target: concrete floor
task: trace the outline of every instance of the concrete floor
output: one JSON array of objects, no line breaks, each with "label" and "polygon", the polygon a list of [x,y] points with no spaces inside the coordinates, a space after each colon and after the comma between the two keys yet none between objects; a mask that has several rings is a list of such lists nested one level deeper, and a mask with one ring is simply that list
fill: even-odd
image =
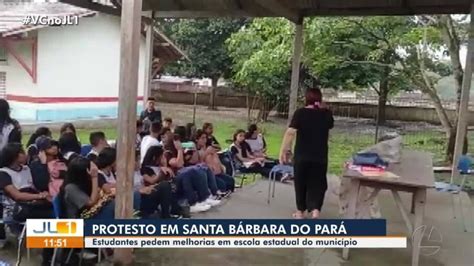
[{"label": "concrete floor", "polygon": [[[411,250],[407,249],[365,249],[351,250],[350,260],[346,261],[341,259],[341,249],[160,249],[142,249],[135,252],[135,265],[170,265],[174,266],[189,265],[223,265],[227,266],[242,265],[366,265],[411,265]],[[431,256],[434,250],[429,248],[421,249],[420,265],[432,266],[443,265],[474,265],[474,227],[470,224],[470,233],[465,233],[459,220],[452,218],[451,196],[433,190],[428,192],[428,198],[425,221],[427,228],[433,228],[441,234],[433,233],[432,237],[433,243],[424,238],[423,246],[434,245],[441,246],[439,251]],[[289,218],[294,208],[293,188],[289,185],[277,184],[276,197],[269,206],[266,201],[268,185],[267,181],[263,180],[253,185],[247,186],[233,194],[230,199],[220,206],[195,218]],[[383,190],[378,197],[383,216],[387,221],[389,234],[401,234],[406,235],[405,225],[390,193]],[[326,201],[322,214],[322,218],[338,218],[338,197],[332,192],[338,183],[338,177],[331,177],[330,182],[330,188],[326,196]],[[0,250],[0,259],[14,263],[14,251],[12,247],[6,250]],[[402,199],[407,207],[411,198],[409,194],[401,193]],[[469,201],[468,195],[463,195],[465,203]],[[23,265],[38,265],[32,261]],[[426,234],[431,230],[427,229]]]}]

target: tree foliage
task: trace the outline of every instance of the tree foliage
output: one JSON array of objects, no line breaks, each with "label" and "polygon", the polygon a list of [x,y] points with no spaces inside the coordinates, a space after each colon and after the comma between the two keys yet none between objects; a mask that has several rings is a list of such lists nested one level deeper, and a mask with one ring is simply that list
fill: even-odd
[{"label": "tree foliage", "polygon": [[189,59],[180,61],[165,68],[166,72],[173,75],[197,78],[210,78],[217,81],[220,77],[227,78],[231,72],[232,66],[232,62],[228,54],[225,42],[233,33],[238,31],[247,21],[242,19],[178,19],[174,20],[163,20],[159,21],[159,25],[164,31],[178,46],[184,50]]}]

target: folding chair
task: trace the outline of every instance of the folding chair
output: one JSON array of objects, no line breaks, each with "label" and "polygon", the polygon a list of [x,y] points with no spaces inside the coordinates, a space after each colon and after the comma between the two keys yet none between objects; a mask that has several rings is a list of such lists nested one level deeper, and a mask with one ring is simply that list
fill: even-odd
[{"label": "folding chair", "polygon": [[226,173],[231,175],[234,178],[238,176],[241,177],[241,182],[238,188],[241,188],[243,185],[243,183],[246,178],[245,174],[244,174],[236,167],[234,159],[230,151],[228,149],[220,152],[218,154],[222,164],[226,167],[230,167],[231,172],[230,173],[226,171]]},{"label": "folding chair", "polygon": [[92,149],[92,145],[88,144],[84,144],[83,146],[82,144],[81,151],[81,155],[83,156],[87,156],[87,155]]},{"label": "folding chair", "polygon": [[[1,224],[6,227],[5,228],[9,227],[11,228],[15,226],[19,226],[23,228],[22,229],[20,233],[17,237],[18,242],[17,243],[17,260],[16,265],[20,265],[21,261],[21,249],[23,244],[26,237],[26,227],[24,222],[19,222],[12,219],[5,219],[5,218],[2,212],[2,215],[0,219],[0,224]],[[0,204],[3,204],[3,198],[4,196],[2,192],[0,192]],[[30,258],[30,251],[31,250],[27,249],[27,259],[29,262]],[[6,206],[1,206],[4,207]]]},{"label": "folding chair", "polygon": [[294,170],[292,166],[290,165],[286,165],[280,164],[275,166],[274,166],[271,171],[269,177],[269,183],[268,192],[267,203],[270,204],[270,194],[272,195],[271,197],[274,198],[275,196],[276,178],[278,173],[284,174],[288,174],[292,176],[294,175]]},{"label": "folding chair", "polygon": [[[61,217],[61,205],[59,196],[55,196],[57,197],[54,197],[52,202],[54,214],[56,219],[60,219]],[[51,266],[55,265],[58,253],[59,248],[55,248],[51,262]],[[71,258],[74,251],[74,249],[70,249],[70,250],[66,259],[65,264],[69,263]],[[97,263],[101,263],[101,257],[102,249],[98,248],[98,258]],[[79,265],[82,265],[82,260],[84,249],[84,248],[81,249]]]},{"label": "folding chair", "polygon": [[461,219],[463,226],[465,232],[469,232],[468,231],[466,223],[466,218],[472,223],[472,219],[473,215],[472,211],[472,207],[470,203],[468,203],[468,210],[467,217],[465,217],[464,209],[462,205],[462,199],[461,194],[464,188],[465,183],[468,176],[474,172],[470,168],[472,162],[470,156],[461,156],[457,168],[462,178],[460,185],[455,185],[451,186],[452,190],[451,191],[452,197],[453,215],[456,220],[456,202],[458,202]]}]

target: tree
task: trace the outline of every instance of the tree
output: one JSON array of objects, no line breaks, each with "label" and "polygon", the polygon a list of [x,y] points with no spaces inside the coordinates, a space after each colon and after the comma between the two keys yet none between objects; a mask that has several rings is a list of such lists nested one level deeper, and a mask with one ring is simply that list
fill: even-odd
[{"label": "tree", "polygon": [[306,64],[310,66],[313,72],[319,76],[325,86],[340,87],[347,89],[371,88],[375,90],[378,95],[378,123],[383,124],[385,120],[385,110],[389,95],[404,89],[411,89],[397,70],[392,67],[398,61],[398,40],[410,31],[410,21],[405,17],[349,17],[347,18],[318,18],[310,20],[308,28],[309,37],[306,42]]},{"label": "tree", "polygon": [[179,61],[166,67],[164,72],[174,75],[201,78],[209,78],[213,81],[210,92],[209,109],[216,109],[215,104],[215,92],[219,78],[228,78],[232,70],[232,62],[228,54],[225,42],[233,33],[238,31],[248,21],[243,19],[179,19],[177,20],[161,20],[158,22],[168,36],[175,41],[177,45],[183,49],[189,58],[189,61]]},{"label": "tree", "polygon": [[266,120],[269,111],[275,107],[278,103],[287,103],[289,94],[291,67],[290,61],[291,53],[291,40],[293,31],[293,27],[284,19],[265,19],[255,19],[253,22],[232,35],[227,42],[228,50],[234,65],[233,82],[239,86],[243,87],[249,92],[260,97],[262,103],[259,116],[261,120]]}]

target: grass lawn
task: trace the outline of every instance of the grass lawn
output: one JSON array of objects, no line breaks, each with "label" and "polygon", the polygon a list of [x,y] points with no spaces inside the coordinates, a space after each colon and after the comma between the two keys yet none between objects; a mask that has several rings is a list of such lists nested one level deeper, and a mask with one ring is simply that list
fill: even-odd
[{"label": "grass lawn", "polygon": [[[352,134],[349,132],[337,131],[331,133],[329,156],[329,173],[339,175],[342,173],[344,162],[357,152],[373,144],[373,136],[369,134]],[[414,132],[403,135],[403,143],[406,148],[421,150],[433,153],[434,163],[442,161],[444,157],[445,140],[443,133],[433,132]],[[275,123],[267,123],[261,125],[268,147],[268,155],[273,158],[278,158],[280,146],[285,128],[284,125]],[[245,129],[245,123],[237,120],[231,120],[223,122],[214,122],[215,135],[223,148],[228,147],[228,143],[232,138],[233,133],[238,129]],[[94,130],[78,130],[78,135],[82,143],[89,143],[89,133]],[[116,139],[116,128],[104,128],[99,130],[104,131],[108,139]],[[441,175],[436,177],[439,180],[450,181],[446,175]],[[466,186],[474,188],[473,181]],[[54,137],[58,138],[58,132],[54,132]],[[24,139],[24,143],[26,143],[26,139],[27,135]],[[474,138],[471,142],[474,143]]]}]

